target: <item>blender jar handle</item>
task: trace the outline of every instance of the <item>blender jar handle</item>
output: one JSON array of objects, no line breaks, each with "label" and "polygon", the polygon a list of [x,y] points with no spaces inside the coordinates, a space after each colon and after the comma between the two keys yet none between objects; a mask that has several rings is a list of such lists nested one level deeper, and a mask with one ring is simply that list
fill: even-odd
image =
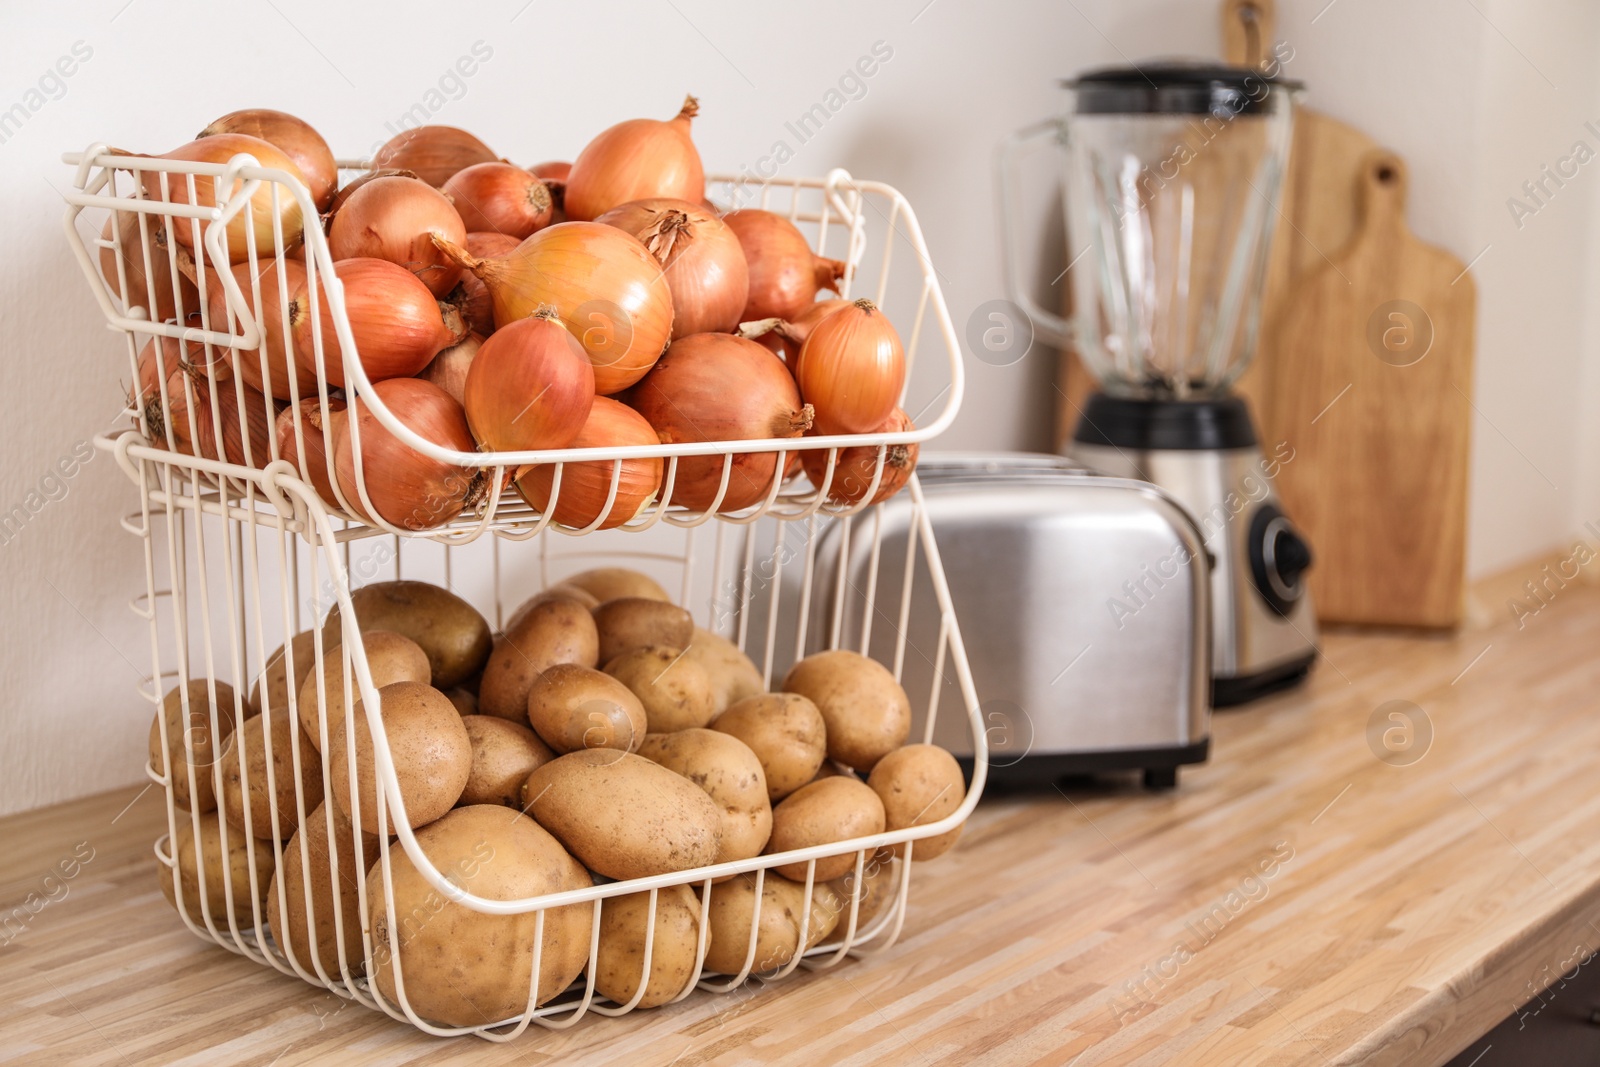
[{"label": "blender jar handle", "polygon": [[1008,297],[1030,318],[1035,335],[1057,348],[1074,347],[1072,324],[1061,316],[1041,306],[1034,300],[1024,279],[1025,273],[1022,268],[1017,189],[1021,156],[1043,137],[1058,133],[1059,120],[1049,119],[1031,125],[1008,136],[1000,144],[996,160],[1000,212],[1003,276]]}]

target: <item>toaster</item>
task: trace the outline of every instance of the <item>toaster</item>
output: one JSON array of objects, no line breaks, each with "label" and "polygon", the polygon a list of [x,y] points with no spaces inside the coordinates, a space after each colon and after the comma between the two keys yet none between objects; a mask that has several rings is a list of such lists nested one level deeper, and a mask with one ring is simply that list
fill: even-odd
[{"label": "toaster", "polygon": [[[1138,770],[1147,788],[1175,787],[1178,767],[1206,760],[1210,741],[1210,566],[1202,535],[1182,505],[1152,483],[1096,474],[1063,457],[1046,455],[924,453],[916,469],[970,665],[990,752],[989,782],[1035,787],[1065,776]],[[915,503],[908,492],[886,501],[875,518],[830,522],[814,534],[827,549],[814,558],[840,560],[847,574],[817,573],[812,593],[831,603],[828,628],[837,647],[862,648],[863,620],[872,619],[865,649],[882,662],[892,663],[896,618],[881,605],[898,605]],[[935,684],[945,687],[939,698],[960,704],[960,693],[938,659],[940,615],[931,589],[914,588],[904,621],[907,639],[900,677],[917,715],[928,708]],[[777,587],[743,590],[750,647],[762,647],[769,622],[784,615],[768,611],[767,598],[799,596],[804,578],[785,570]],[[931,738],[971,764],[970,729],[955,716],[940,713]],[[778,632],[767,648],[818,651],[827,635]],[[870,607],[859,591],[877,588],[878,608]],[[911,736],[925,735],[918,721]]]}]

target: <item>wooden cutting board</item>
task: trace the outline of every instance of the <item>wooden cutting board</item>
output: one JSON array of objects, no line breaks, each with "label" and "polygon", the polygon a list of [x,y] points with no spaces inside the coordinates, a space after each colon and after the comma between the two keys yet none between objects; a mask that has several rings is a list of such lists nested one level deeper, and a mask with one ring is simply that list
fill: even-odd
[{"label": "wooden cutting board", "polygon": [[1362,160],[1357,183],[1358,221],[1348,244],[1299,278],[1275,328],[1264,340],[1278,357],[1266,397],[1268,441],[1287,441],[1294,451],[1275,481],[1287,512],[1306,535],[1317,558],[1308,578],[1319,618],[1327,621],[1448,628],[1460,622],[1463,605],[1475,294],[1474,280],[1458,257],[1417,240],[1404,223],[1408,173],[1398,155],[1375,149]]}]

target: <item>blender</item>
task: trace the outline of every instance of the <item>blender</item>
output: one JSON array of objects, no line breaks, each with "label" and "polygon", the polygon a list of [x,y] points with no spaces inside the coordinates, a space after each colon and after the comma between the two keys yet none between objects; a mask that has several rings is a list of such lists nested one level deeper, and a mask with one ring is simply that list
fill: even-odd
[{"label": "blender", "polygon": [[[1097,472],[1155,482],[1183,503],[1200,527],[1212,566],[1212,686],[1215,705],[1237,704],[1303,678],[1315,658],[1316,625],[1304,578],[1312,552],[1281,507],[1272,480],[1295,455],[1288,443],[1260,442],[1245,401],[1229,391],[1255,353],[1265,275],[1299,84],[1249,69],[1186,61],[1160,61],[1135,67],[1094,70],[1064,84],[1070,101],[1065,115],[1018,132],[1002,147],[1000,186],[1008,288],[1040,337],[1077,352],[1100,386],[1081,411],[1068,454]],[[1020,278],[1014,189],[1022,151],[1050,137],[1062,153],[1071,322],[1038,305]],[[1164,561],[1152,561],[1125,581],[1112,574],[1106,609],[1131,625],[1144,605],[1161,594]]]}]

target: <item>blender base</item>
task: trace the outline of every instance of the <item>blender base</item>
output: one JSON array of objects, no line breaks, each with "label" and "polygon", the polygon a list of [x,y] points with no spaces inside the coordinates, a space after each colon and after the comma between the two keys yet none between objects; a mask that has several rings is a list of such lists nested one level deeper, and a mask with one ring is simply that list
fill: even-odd
[{"label": "blender base", "polygon": [[[1214,704],[1242,703],[1301,680],[1316,657],[1317,627],[1303,576],[1311,554],[1281,508],[1271,481],[1279,469],[1293,460],[1293,451],[1286,442],[1263,454],[1246,403],[1232,395],[1186,400],[1121,398],[1097,392],[1087,403],[1069,448],[1070,456],[1103,473],[1146,480],[1161,486],[1181,502],[1199,527],[1212,563],[1212,664]],[[1134,609],[1160,586],[1160,561],[1151,560],[1142,577],[1124,587]]]}]

